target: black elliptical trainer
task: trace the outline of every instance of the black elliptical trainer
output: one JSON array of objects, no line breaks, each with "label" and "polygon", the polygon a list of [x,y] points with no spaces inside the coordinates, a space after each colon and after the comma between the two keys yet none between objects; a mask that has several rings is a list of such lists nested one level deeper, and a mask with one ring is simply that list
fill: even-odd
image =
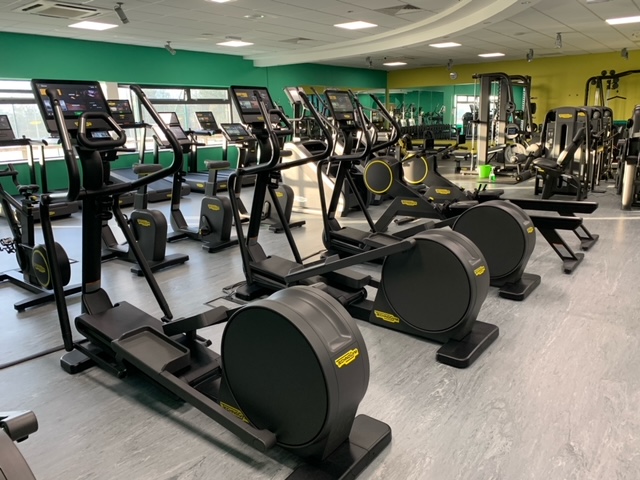
[{"label": "black elliptical trainer", "polygon": [[[49,130],[60,131],[69,178],[69,190],[65,198],[79,199],[83,204],[83,279],[82,314],[74,320],[78,332],[89,340],[89,345],[74,342],[58,272],[52,270],[61,329],[67,353],[60,362],[67,372],[76,373],[96,364],[120,377],[135,369],[190,404],[260,451],[279,445],[308,461],[290,475],[291,479],[355,478],[390,442],[392,432],[387,424],[355,412],[368,387],[369,365],[366,347],[355,322],[340,304],[321,290],[309,287],[294,287],[233,311],[220,307],[192,317],[175,320],[137,244],[131,243],[148,283],[165,315],[161,321],[126,302],[112,303],[106,291],[101,288],[100,235],[101,218],[117,212],[117,196],[182,169],[182,150],[180,144],[139,87],[131,86],[139,101],[163,130],[174,151],[174,160],[169,167],[126,184],[107,185],[101,153],[122,146],[126,140],[124,132],[108,114],[99,83],[35,80],[31,83]],[[226,322],[220,354],[208,349],[209,342],[197,335],[196,329]],[[62,111],[61,99],[79,101],[83,111]],[[94,130],[112,131],[115,138],[96,140]],[[41,199],[41,210],[46,215],[50,203],[59,197],[46,196]],[[47,245],[54,242],[51,224],[43,225]],[[133,238],[127,222],[121,217],[118,221],[127,239]],[[82,179],[76,159],[76,152],[82,167]]]},{"label": "black elliptical trainer", "polygon": [[[446,217],[442,208],[417,189],[403,181],[403,162],[396,157],[383,155],[372,158],[365,164],[364,179],[368,189],[378,195],[391,195],[393,199],[378,220],[374,224],[369,215],[365,215],[372,231],[366,232],[350,227],[341,227],[336,220],[334,197],[323,214],[328,248],[346,254],[379,245],[371,240],[383,238],[389,224],[398,214],[438,220],[433,222],[394,232],[394,236],[412,234],[417,229],[449,227],[469,238],[474,245],[479,248],[487,263],[491,286],[500,287],[500,294],[503,298],[522,301],[540,284],[540,276],[523,272],[535,246],[535,230],[526,213],[516,206],[499,201],[480,205],[476,202],[458,203],[454,219]],[[360,131],[366,139],[370,139],[361,104],[353,93],[343,90],[330,90],[325,93],[330,109],[340,128],[349,131]],[[379,147],[385,148],[396,141],[400,127],[378,98],[370,95],[381,115],[391,124],[393,133],[389,141]],[[335,157],[334,162],[350,162],[350,157]],[[349,180],[348,169],[343,167],[344,179]]]},{"label": "black elliptical trainer", "polygon": [[[435,356],[438,361],[461,369],[470,366],[500,334],[497,326],[477,321],[478,313],[489,289],[489,277],[484,257],[478,248],[462,234],[446,229],[428,231],[405,240],[389,236],[388,244],[342,259],[334,254],[309,265],[304,264],[290,230],[284,231],[295,260],[267,254],[259,242],[260,218],[253,208],[246,236],[237,226],[246,283],[236,290],[236,295],[245,301],[294,285],[317,285],[339,300],[354,317],[389,328],[443,343]],[[328,129],[305,94],[301,92],[301,97],[327,139],[325,151],[303,158],[284,163],[280,161],[279,136],[291,135],[291,125],[281,111],[266,109],[271,99],[265,87],[230,87],[231,96],[243,121],[260,144],[261,160],[257,165],[238,170],[237,174],[229,176],[230,188],[244,175],[256,174],[256,181],[253,205],[261,205],[268,191],[273,173],[317,161],[321,163],[333,146]],[[355,265],[384,258],[381,282],[372,281],[370,276],[349,268]],[[378,287],[375,301],[366,300],[367,285]],[[319,188],[323,211],[327,208],[324,189]]]}]

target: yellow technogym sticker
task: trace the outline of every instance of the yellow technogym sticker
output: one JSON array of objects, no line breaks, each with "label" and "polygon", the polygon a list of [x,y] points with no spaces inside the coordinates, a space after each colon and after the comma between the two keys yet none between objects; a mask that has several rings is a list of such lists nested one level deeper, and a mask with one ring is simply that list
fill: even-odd
[{"label": "yellow technogym sticker", "polygon": [[237,408],[234,407],[223,402],[220,402],[220,406],[237,417],[239,418],[246,423],[250,423],[248,419],[242,411]]},{"label": "yellow technogym sticker", "polygon": [[535,232],[535,228],[532,226],[528,228],[527,231],[529,234],[533,234]]},{"label": "yellow technogym sticker", "polygon": [[45,267],[39,264],[35,264],[37,265],[34,265],[35,270],[40,273],[47,273],[47,271]]},{"label": "yellow technogym sticker", "polygon": [[210,210],[215,211],[220,211],[220,206],[213,204],[209,204],[208,207]]},{"label": "yellow technogym sticker", "polygon": [[204,183],[198,183],[196,184],[198,188],[203,188],[205,187]]},{"label": "yellow technogym sticker", "polygon": [[277,198],[281,198],[284,197],[284,193],[282,192],[276,192],[276,196]]},{"label": "yellow technogym sticker", "polygon": [[450,195],[451,193],[452,192],[448,189],[437,189],[434,191],[438,194],[443,195]]},{"label": "yellow technogym sticker", "polygon": [[412,207],[416,207],[418,206],[418,202],[413,200],[402,200],[401,203],[404,206]]},{"label": "yellow technogym sticker", "polygon": [[346,366],[355,361],[359,355],[359,351],[357,348],[348,351],[337,359],[336,358],[335,362],[338,368],[342,368]]},{"label": "yellow technogym sticker", "polygon": [[474,270],[475,275],[479,277],[485,273],[486,273],[486,267],[484,266],[482,266]]},{"label": "yellow technogym sticker", "polygon": [[141,219],[137,219],[137,224],[143,227],[149,227],[151,226],[151,222],[147,220]]},{"label": "yellow technogym sticker", "polygon": [[392,314],[376,310],[374,310],[374,314],[378,319],[391,323],[399,324],[400,322],[400,318]]},{"label": "yellow technogym sticker", "polygon": [[558,114],[559,118],[566,119],[571,119],[573,118],[573,114]]}]

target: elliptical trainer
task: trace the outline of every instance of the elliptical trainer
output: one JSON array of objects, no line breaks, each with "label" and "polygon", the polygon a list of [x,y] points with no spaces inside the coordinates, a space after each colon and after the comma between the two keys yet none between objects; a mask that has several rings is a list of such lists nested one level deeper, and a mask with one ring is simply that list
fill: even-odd
[{"label": "elliptical trainer", "polygon": [[[83,297],[83,313],[74,320],[78,332],[89,340],[88,346],[73,341],[67,307],[61,292],[60,271],[52,270],[61,328],[67,353],[61,360],[62,367],[69,373],[76,373],[96,364],[120,377],[134,369],[199,410],[260,451],[268,450],[277,444],[311,462],[293,473],[290,478],[354,478],[390,443],[391,431],[388,425],[365,415],[356,416],[356,410],[367,389],[369,374],[367,350],[356,324],[341,305],[321,290],[309,287],[298,287],[281,291],[271,297],[233,311],[220,307],[189,318],[175,319],[136,242],[130,244],[164,315],[162,322],[125,301],[113,304],[101,284],[100,233],[101,220],[113,210],[127,240],[133,236],[126,221],[119,216],[116,196],[181,170],[183,160],[181,145],[139,87],[131,86],[139,101],[163,130],[174,151],[174,160],[169,167],[128,183],[107,186],[101,153],[125,144],[126,135],[109,114],[98,82],[85,82],[34,80],[32,86],[49,130],[58,131],[62,140],[70,186],[66,197],[83,201]],[[227,321],[223,335],[221,355],[212,351],[195,330]],[[60,103],[70,97],[84,96],[81,103],[88,109],[79,116],[66,117]],[[42,225],[47,245],[54,243],[50,221]],[[40,202],[44,214],[57,198],[46,195]],[[94,130],[113,131],[116,138],[95,136]],[[82,166],[82,179],[76,161],[76,151]]]},{"label": "elliptical trainer", "polygon": [[[270,185],[273,173],[318,161],[322,162],[332,149],[332,140],[327,128],[304,93],[299,93],[327,138],[324,152],[288,162],[281,162],[279,137],[289,136],[292,131],[291,123],[279,110],[266,107],[273,105],[268,90],[263,87],[231,86],[230,93],[242,120],[259,142],[261,157],[257,165],[241,169],[229,177],[230,189],[245,175],[256,174],[252,213],[246,236],[236,220],[246,282],[235,291],[238,298],[248,300],[295,285],[318,285],[342,303],[354,317],[389,328],[443,343],[436,355],[437,361],[463,369],[473,363],[500,334],[497,326],[477,321],[477,315],[489,289],[489,277],[485,259],[479,249],[463,235],[447,229],[428,231],[405,240],[382,234],[370,240],[387,243],[342,260],[333,254],[311,265],[305,265],[290,230],[284,230],[294,260],[266,253],[259,241],[260,219],[255,206],[261,205]],[[373,281],[370,276],[349,268],[356,264],[384,259],[383,270],[380,282]],[[378,287],[375,302],[366,300],[366,286]],[[323,210],[327,209],[324,188],[319,188]]]}]

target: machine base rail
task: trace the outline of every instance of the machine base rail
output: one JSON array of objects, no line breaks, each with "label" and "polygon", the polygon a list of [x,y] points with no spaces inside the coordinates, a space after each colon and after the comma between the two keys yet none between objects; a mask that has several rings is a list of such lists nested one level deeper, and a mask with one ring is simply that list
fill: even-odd
[{"label": "machine base rail", "polygon": [[472,331],[460,341],[451,340],[445,344],[437,351],[436,358],[438,362],[458,368],[466,368],[472,364],[499,336],[499,328],[495,325],[479,321],[476,321],[473,326]]},{"label": "machine base rail", "polygon": [[305,464],[299,467],[288,476],[286,480],[344,480],[356,478],[390,443],[392,436],[390,426],[366,415],[358,415],[354,421],[348,441],[346,441],[328,456],[323,462],[314,464]]},{"label": "machine base rail", "polygon": [[541,278],[539,275],[524,273],[518,282],[502,285],[499,291],[500,297],[511,300],[518,301],[523,301],[534,291],[541,282]]}]

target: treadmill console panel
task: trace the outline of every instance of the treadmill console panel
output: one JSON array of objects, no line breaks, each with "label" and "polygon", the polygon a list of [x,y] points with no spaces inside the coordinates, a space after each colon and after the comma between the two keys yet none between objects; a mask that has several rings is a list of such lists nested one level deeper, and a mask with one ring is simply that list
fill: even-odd
[{"label": "treadmill console panel", "polygon": [[[67,128],[73,136],[78,129],[80,115],[86,112],[102,112],[110,114],[110,110],[99,83],[94,81],[67,81],[45,80],[31,80],[32,88],[39,108],[45,123],[48,132],[52,134],[58,133],[50,100],[46,93],[49,88],[57,92]],[[87,122],[87,130],[110,130],[109,126],[104,121],[96,120]]]},{"label": "treadmill console panel", "polygon": [[212,132],[218,132],[219,128],[212,112],[210,111],[202,111],[200,112],[195,112],[197,120],[202,130]]},{"label": "treadmill console panel", "polygon": [[240,142],[253,138],[253,137],[248,131],[242,124],[234,123],[224,123],[220,125],[223,134],[228,141],[233,143]]},{"label": "treadmill console panel", "polygon": [[0,141],[7,141],[15,139],[15,135],[13,131],[9,120],[8,115],[0,115]]}]

